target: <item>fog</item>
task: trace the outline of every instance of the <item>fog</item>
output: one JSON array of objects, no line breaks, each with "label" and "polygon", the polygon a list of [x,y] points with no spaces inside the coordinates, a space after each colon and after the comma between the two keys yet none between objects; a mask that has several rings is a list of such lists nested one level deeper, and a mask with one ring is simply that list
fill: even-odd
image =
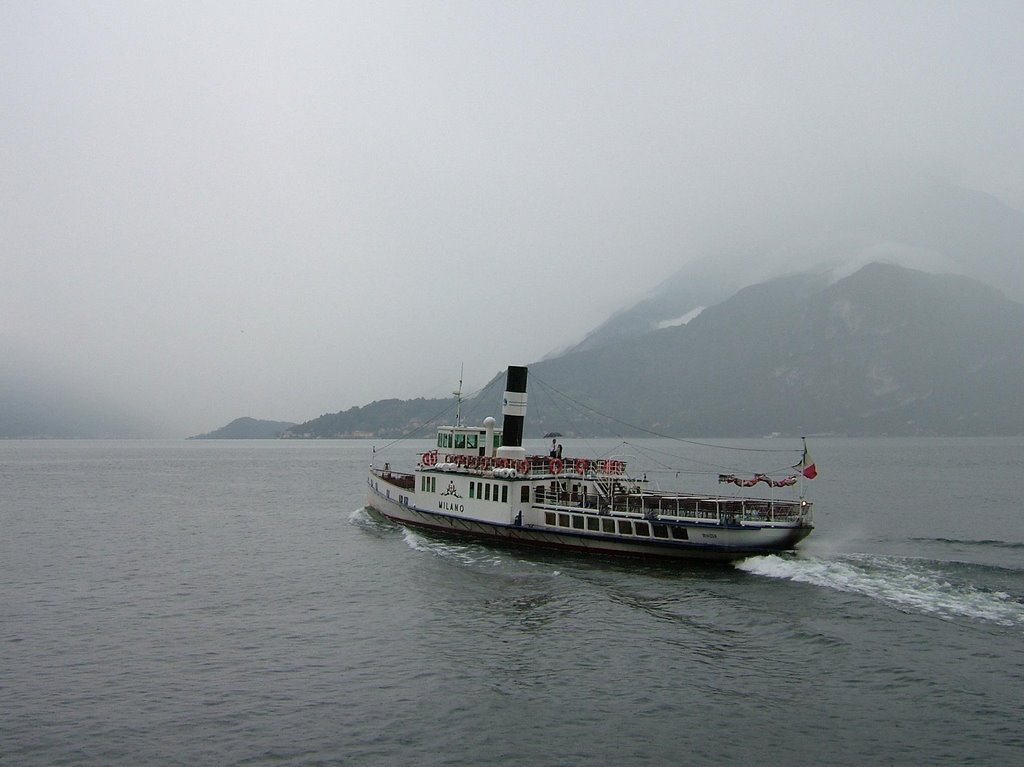
[{"label": "fog", "polygon": [[507,363],[528,363],[570,343],[710,249],[792,215],[826,196],[873,188],[883,175],[911,169],[933,173],[1024,210],[1022,3],[955,3],[650,3],[6,2],[0,5],[0,196],[0,352],[24,371],[61,377],[154,419],[171,435],[208,431],[240,416],[300,421],[385,397],[442,396],[453,389],[464,362],[467,391],[482,385]]}]

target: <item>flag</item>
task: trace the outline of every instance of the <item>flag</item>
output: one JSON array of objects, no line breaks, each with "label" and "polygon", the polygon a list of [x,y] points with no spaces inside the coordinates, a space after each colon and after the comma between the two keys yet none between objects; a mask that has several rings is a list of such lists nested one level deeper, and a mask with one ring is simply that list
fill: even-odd
[{"label": "flag", "polygon": [[800,462],[793,467],[799,470],[806,479],[814,479],[817,475],[816,465],[811,457],[805,441],[804,441],[802,458]]}]

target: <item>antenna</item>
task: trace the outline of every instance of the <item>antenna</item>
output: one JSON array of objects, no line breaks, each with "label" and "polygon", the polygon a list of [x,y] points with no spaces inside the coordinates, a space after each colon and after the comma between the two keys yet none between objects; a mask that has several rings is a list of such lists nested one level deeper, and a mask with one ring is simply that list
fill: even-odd
[{"label": "antenna", "polygon": [[464,372],[464,361],[460,367],[460,376],[458,389],[452,393],[457,397],[456,423],[456,427],[461,427],[462,425],[461,413],[462,391]]}]

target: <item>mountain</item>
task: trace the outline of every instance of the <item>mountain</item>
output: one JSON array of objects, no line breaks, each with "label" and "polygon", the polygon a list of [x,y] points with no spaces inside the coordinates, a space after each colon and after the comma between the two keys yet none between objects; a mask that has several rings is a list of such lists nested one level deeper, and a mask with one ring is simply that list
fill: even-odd
[{"label": "mountain", "polygon": [[441,414],[454,411],[456,399],[418,399],[409,400],[387,399],[374,402],[368,405],[333,414],[326,414],[299,425],[293,426],[283,432],[282,438],[305,438],[322,439],[327,438],[398,437],[414,435],[433,436],[425,427]]},{"label": "mountain", "polygon": [[223,427],[207,433],[191,437],[188,439],[275,439],[280,437],[284,431],[296,425],[292,422],[287,422],[255,419],[247,417],[242,417],[235,420]]},{"label": "mountain", "polygon": [[719,303],[741,289],[793,271],[796,264],[824,275],[847,275],[869,262],[882,261],[927,271],[973,276],[988,284],[1000,285],[1012,300],[1024,301],[1024,215],[988,195],[921,175],[879,176],[869,184],[823,192],[817,205],[756,227],[756,237],[737,236],[736,244],[704,252],[658,286],[647,298],[619,312],[586,336],[572,351],[580,351],[635,337],[681,320],[705,307]]},{"label": "mountain", "polygon": [[[958,275],[933,274],[892,264],[872,263],[839,280],[820,272],[787,275],[746,287],[685,323],[647,331],[624,343],[608,343],[531,364],[527,434],[536,435],[554,431],[571,436],[641,435],[649,432],[682,436],[757,436],[766,434],[923,435],[1004,435],[1024,433],[1024,306],[976,280]],[[443,418],[452,423],[455,400],[386,400],[321,418],[287,430],[285,437],[431,436],[429,425]],[[500,374],[475,399],[463,403],[467,422],[477,423],[486,415],[500,416],[499,400],[503,378]]]},{"label": "mountain", "polygon": [[[779,433],[904,434],[1024,434],[1024,306],[968,277],[930,274],[889,264],[873,263],[830,285],[820,274],[793,275],[751,286],[705,311],[687,324],[649,332],[625,344],[606,344],[535,364],[530,376],[552,391],[573,393],[572,398],[618,419],[661,433],[723,436]],[[569,430],[547,413],[533,425],[535,431]],[[581,430],[593,432],[598,424],[591,419]]]}]

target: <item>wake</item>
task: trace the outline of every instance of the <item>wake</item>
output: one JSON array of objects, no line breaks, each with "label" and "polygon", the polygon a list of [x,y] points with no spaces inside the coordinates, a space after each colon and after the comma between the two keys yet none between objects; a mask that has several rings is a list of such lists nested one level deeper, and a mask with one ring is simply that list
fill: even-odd
[{"label": "wake", "polygon": [[793,581],[860,595],[879,601],[904,611],[912,611],[947,619],[965,619],[986,621],[1005,626],[1024,626],[1024,605],[1007,592],[982,589],[972,584],[951,582],[946,575],[932,567],[928,561],[869,555],[844,555],[836,559],[804,558],[786,558],[776,555],[751,557],[736,564],[736,568],[755,575]]}]

